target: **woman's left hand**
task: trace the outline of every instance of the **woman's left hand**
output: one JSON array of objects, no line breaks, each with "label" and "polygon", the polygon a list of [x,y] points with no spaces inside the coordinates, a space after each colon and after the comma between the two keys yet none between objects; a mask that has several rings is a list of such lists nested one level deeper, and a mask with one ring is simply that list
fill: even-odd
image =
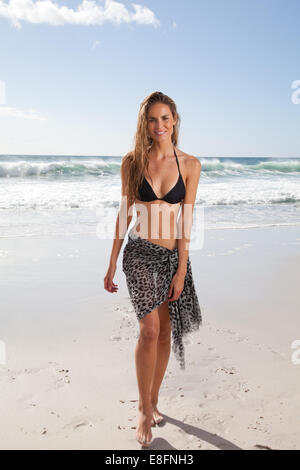
[{"label": "woman's left hand", "polygon": [[173,277],[171,282],[168,294],[168,301],[177,301],[184,287],[185,274],[183,274],[176,272],[176,273]]}]

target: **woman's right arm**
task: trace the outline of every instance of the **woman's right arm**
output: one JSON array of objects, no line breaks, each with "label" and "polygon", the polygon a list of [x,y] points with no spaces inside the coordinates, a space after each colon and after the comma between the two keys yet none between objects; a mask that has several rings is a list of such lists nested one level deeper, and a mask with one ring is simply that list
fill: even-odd
[{"label": "woman's right arm", "polygon": [[125,191],[125,185],[127,180],[128,174],[128,169],[126,164],[124,164],[124,158],[121,163],[121,181],[122,185],[121,196],[122,194],[120,208],[117,216],[114,235],[113,244],[111,252],[108,270],[106,275],[104,279],[104,288],[112,293],[117,292],[118,286],[112,282],[116,271],[118,257],[125,237],[133,216],[128,214],[128,200],[127,195]]}]

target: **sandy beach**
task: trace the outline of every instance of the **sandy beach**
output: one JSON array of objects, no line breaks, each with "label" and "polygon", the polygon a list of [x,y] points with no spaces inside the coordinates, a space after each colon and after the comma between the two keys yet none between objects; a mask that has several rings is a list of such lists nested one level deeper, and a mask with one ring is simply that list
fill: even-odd
[{"label": "sandy beach", "polygon": [[[111,246],[111,240],[99,240],[96,235],[60,236],[2,237],[0,248],[1,329],[0,338],[6,349],[6,363],[0,365],[1,403],[0,449],[142,449],[135,439],[138,393],[135,374],[134,351],[138,335],[138,324],[128,297],[125,277],[121,270],[121,250],[115,281],[119,286],[118,294],[110,294],[102,288]],[[194,278],[203,317],[203,326],[186,340],[186,370],[182,371],[172,354],[161,389],[158,407],[165,418],[165,423],[152,428],[153,440],[149,449],[205,450],[210,449],[300,449],[298,406],[300,365],[292,362],[292,342],[300,339],[299,298],[297,290],[300,271],[300,236],[298,227],[278,226],[238,230],[229,229],[206,230],[203,249],[190,252]]]},{"label": "sandy beach", "polygon": [[[194,450],[300,450],[300,292],[300,151],[299,144],[300,100],[299,25],[300,1],[157,1],[87,0],[72,2],[45,0],[0,0],[1,45],[0,107],[0,450],[103,450],[105,464],[192,464],[200,462],[201,454],[191,455]],[[152,422],[164,420],[148,430],[147,380],[146,350],[154,327],[146,324],[144,345],[139,342],[140,319],[168,298],[168,288],[181,301],[170,306],[171,346],[168,366],[162,382]],[[119,254],[116,273],[112,281],[109,266],[120,246],[113,237],[123,237],[127,220],[131,220]],[[131,243],[123,256],[129,232],[149,240]],[[157,236],[168,239],[163,249],[151,245]],[[158,361],[168,352],[161,333]],[[189,239],[189,246],[176,246],[175,237]],[[139,398],[145,414],[139,412]]]}]

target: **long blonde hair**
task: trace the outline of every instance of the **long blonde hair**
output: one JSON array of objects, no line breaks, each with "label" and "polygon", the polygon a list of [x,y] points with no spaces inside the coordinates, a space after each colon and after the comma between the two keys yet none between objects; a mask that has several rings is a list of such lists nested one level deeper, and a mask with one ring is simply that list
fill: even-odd
[{"label": "long blonde hair", "polygon": [[141,103],[138,118],[136,134],[135,134],[133,150],[130,151],[123,157],[122,164],[126,165],[127,170],[127,178],[125,182],[125,192],[128,199],[128,207],[132,205],[139,196],[139,189],[144,175],[144,171],[148,166],[149,160],[148,156],[153,140],[148,134],[147,125],[147,118],[149,109],[153,104],[160,103],[168,105],[176,122],[172,136],[172,142],[174,146],[177,146],[178,142],[180,123],[180,117],[177,111],[175,102],[168,96],[158,91],[156,91],[147,96]]}]

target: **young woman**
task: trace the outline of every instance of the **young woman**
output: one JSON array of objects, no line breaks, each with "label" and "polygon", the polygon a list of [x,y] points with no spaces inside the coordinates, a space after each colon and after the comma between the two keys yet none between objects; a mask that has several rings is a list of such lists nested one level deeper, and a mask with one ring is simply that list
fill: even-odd
[{"label": "young woman", "polygon": [[[118,285],[113,282],[119,253],[125,236],[132,218],[132,209],[134,204],[139,215],[128,235],[128,240],[123,252],[122,269],[125,274],[129,295],[139,321],[140,333],[135,352],[136,372],[139,391],[139,408],[140,414],[136,434],[137,441],[147,448],[152,440],[151,426],[159,423],[164,419],[157,407],[159,390],[166,370],[170,354],[172,333],[174,354],[179,361],[181,368],[185,368],[183,336],[199,328],[202,323],[201,312],[193,280],[189,255],[189,245],[192,222],[192,216],[201,170],[201,163],[196,157],[188,155],[177,149],[180,119],[174,100],[160,92],[154,92],[144,99],[140,107],[134,149],[123,157],[121,167],[122,191],[122,201],[116,223],[116,230],[108,270],[104,280],[104,288],[113,294],[118,291]],[[177,220],[181,206],[179,221]]]}]

